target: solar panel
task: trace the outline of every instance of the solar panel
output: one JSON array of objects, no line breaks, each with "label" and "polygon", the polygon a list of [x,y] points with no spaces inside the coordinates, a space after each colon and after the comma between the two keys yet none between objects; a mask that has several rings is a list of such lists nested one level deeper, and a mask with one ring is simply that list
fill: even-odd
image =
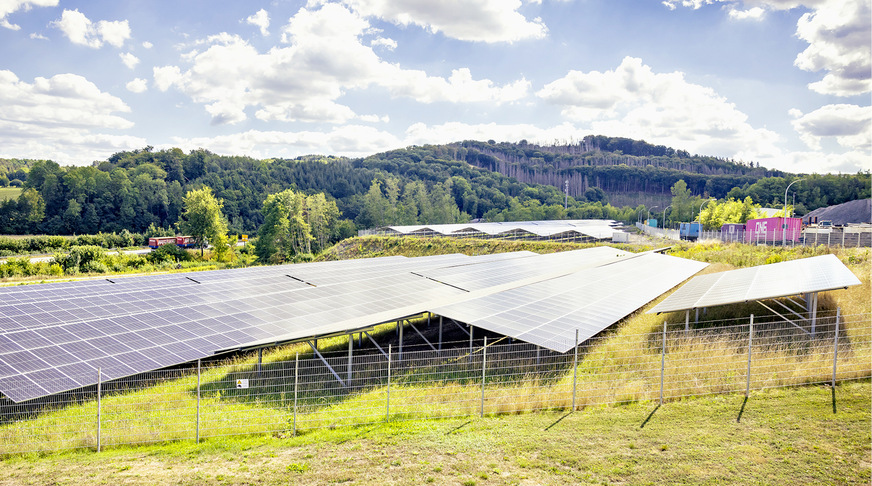
[{"label": "solar panel", "polygon": [[837,289],[860,284],[859,279],[833,254],[808,258],[699,276],[680,288],[648,312],[653,313],[670,312],[782,297]]},{"label": "solar panel", "polygon": [[619,258],[631,255],[627,252],[607,247],[596,247],[594,248],[540,255],[535,258],[504,260],[499,260],[477,264],[473,267],[451,267],[434,269],[420,272],[422,276],[470,291],[517,282],[537,276],[548,278],[615,261]]},{"label": "solar panel", "polygon": [[571,274],[460,302],[430,309],[434,313],[560,352],[566,352],[575,346],[575,330],[579,331],[579,343],[590,338],[704,268],[708,264],[652,253],[603,266],[584,269]]},{"label": "solar panel", "polygon": [[[475,294],[546,278],[599,261],[611,261],[624,252],[607,249],[594,249],[539,257],[527,252],[485,256],[445,255],[418,258],[390,257],[376,259],[266,267],[157,277],[153,281],[147,277],[82,283],[81,288],[68,284],[39,285],[3,290],[0,316],[0,392],[17,402],[96,383],[98,367],[107,380],[179,364],[225,351],[352,330],[414,314]],[[468,286],[472,292],[425,277],[430,274]]]}]

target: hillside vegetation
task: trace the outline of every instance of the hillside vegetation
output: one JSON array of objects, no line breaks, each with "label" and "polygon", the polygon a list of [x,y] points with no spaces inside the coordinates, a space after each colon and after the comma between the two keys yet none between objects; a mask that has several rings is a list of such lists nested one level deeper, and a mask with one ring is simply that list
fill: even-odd
[{"label": "hillside vegetation", "polygon": [[[390,224],[449,223],[484,218],[493,221],[601,218],[633,222],[647,207],[667,207],[672,186],[682,179],[693,196],[731,197],[741,201],[747,195],[761,205],[781,205],[785,188],[796,176],[717,158],[691,155],[668,148],[625,139],[593,137],[571,146],[541,146],[468,141],[454,144],[409,147],[355,159],[327,156],[256,160],[248,157],[218,155],[202,149],[185,153],[179,149],[154,151],[152,147],[120,153],[86,167],[62,167],[51,161],[2,161],[0,182],[23,186],[17,198],[0,202],[0,234],[87,234],[121,232],[145,233],[150,228],[171,228],[180,221],[185,193],[208,186],[221,201],[230,232],[253,234],[264,221],[262,209],[267,196],[289,189],[308,195],[321,193],[340,210],[346,232],[335,235],[334,242],[357,228]],[[812,175],[793,187],[797,215],[821,206],[870,197],[869,173],[853,175]],[[570,180],[568,201],[563,194],[563,180]]]}]

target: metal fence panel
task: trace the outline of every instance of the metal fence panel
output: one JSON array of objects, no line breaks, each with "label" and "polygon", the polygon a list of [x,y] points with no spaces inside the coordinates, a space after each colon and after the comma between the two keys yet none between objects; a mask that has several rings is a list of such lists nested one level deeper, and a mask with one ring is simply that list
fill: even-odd
[{"label": "metal fence panel", "polygon": [[788,322],[768,315],[750,321],[702,321],[685,331],[684,319],[644,334],[624,334],[618,331],[580,343],[575,350],[562,354],[505,338],[494,339],[485,350],[482,340],[445,343],[443,351],[407,347],[401,357],[397,351],[354,353],[350,361],[348,351],[322,352],[325,362],[308,354],[284,361],[216,363],[165,370],[107,382],[94,387],[59,394],[19,404],[0,397],[0,454],[52,451],[183,440],[256,433],[292,434],[313,429],[378,423],[388,420],[412,420],[581,408],[594,405],[675,399],[684,397],[869,378],[872,374],[872,314],[842,316],[818,312],[813,333],[808,314]]}]

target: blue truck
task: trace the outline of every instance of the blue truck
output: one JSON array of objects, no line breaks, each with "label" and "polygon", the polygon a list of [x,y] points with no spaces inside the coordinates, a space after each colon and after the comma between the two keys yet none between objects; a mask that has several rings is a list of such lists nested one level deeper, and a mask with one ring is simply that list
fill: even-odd
[{"label": "blue truck", "polygon": [[680,223],[679,233],[680,239],[685,240],[694,241],[699,238],[702,227],[701,223],[697,222],[693,222],[689,223]]}]

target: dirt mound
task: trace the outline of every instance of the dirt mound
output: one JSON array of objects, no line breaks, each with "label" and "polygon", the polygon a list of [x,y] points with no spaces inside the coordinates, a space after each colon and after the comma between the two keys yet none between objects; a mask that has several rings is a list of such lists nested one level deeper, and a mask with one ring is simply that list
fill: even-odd
[{"label": "dirt mound", "polygon": [[841,225],[863,223],[872,223],[872,199],[859,200],[851,201],[838,205],[820,208],[810,212],[803,217],[803,222],[807,223],[817,221],[830,220],[835,225]]}]

